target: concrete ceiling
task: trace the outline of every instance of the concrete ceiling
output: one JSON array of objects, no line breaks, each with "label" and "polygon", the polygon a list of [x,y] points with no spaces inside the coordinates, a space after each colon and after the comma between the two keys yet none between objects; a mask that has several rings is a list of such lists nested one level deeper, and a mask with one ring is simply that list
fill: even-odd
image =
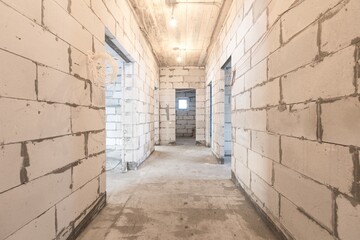
[{"label": "concrete ceiling", "polygon": [[[170,66],[204,66],[208,48],[214,31],[220,18],[220,13],[222,13],[225,0],[129,0],[137,15],[140,26],[147,37],[152,47],[161,67]],[[177,22],[176,28],[170,26],[170,21],[173,10],[173,15]],[[181,62],[176,61],[179,54],[182,58]]]}]

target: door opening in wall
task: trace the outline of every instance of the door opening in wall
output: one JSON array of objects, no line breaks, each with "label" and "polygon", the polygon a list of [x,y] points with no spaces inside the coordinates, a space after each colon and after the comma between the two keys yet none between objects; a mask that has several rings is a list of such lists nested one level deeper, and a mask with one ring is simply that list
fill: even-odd
[{"label": "door opening in wall", "polygon": [[[129,137],[131,137],[131,125],[125,119],[131,117],[131,112],[129,112],[126,107],[128,100],[125,99],[126,91],[126,87],[131,86],[132,82],[132,64],[130,59],[131,57],[108,30],[106,30],[105,39],[105,51],[117,62],[118,71],[115,80],[110,82],[107,82],[105,86],[105,99],[106,121],[106,169],[113,171],[113,170],[117,173],[125,172],[129,167],[128,161],[131,156],[131,152],[128,154],[126,147],[127,146],[126,142]],[[106,66],[106,75],[110,70],[110,66]]]},{"label": "door opening in wall", "polygon": [[231,66],[231,59],[229,59],[224,65],[222,68],[223,72],[224,80],[224,129],[223,133],[224,141],[224,163],[226,164],[231,162],[232,146],[232,135],[231,114],[231,84],[232,76],[231,71],[232,73]]},{"label": "door opening in wall", "polygon": [[212,97],[212,82],[210,82],[208,86],[209,88],[209,144],[210,148],[212,145],[213,131],[212,133],[213,129],[213,125],[212,127],[213,119],[213,113],[212,106],[213,108],[212,104],[213,106]]},{"label": "door opening in wall", "polygon": [[176,143],[178,144],[191,145],[195,145],[196,143],[195,139],[196,135],[196,89],[177,89],[176,92]]},{"label": "door opening in wall", "polygon": [[[106,48],[106,52],[111,56],[112,56],[117,63],[119,68],[116,80],[106,84],[105,95],[106,121],[106,163],[107,169],[111,169],[116,168],[124,171],[126,167],[124,163],[125,154],[124,143],[125,136],[124,135],[124,124],[123,120],[124,114],[124,88],[125,66],[125,62],[115,49],[106,42],[105,46]],[[108,72],[108,66],[107,69]]]}]

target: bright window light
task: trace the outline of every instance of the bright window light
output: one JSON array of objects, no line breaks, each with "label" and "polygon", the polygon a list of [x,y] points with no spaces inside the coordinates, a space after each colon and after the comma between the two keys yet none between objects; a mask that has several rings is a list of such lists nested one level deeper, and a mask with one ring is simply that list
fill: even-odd
[{"label": "bright window light", "polygon": [[172,28],[175,28],[177,26],[177,22],[175,18],[172,16],[169,23]]},{"label": "bright window light", "polygon": [[178,109],[181,110],[187,110],[188,108],[188,99],[179,99],[178,102]]}]

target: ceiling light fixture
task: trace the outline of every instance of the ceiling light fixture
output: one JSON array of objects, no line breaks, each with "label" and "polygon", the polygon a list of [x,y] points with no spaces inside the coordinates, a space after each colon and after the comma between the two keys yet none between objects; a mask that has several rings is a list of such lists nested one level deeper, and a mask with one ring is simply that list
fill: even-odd
[{"label": "ceiling light fixture", "polygon": [[174,17],[174,5],[172,8],[171,18],[169,23],[171,27],[175,28],[177,26],[177,22],[175,18]]},{"label": "ceiling light fixture", "polygon": [[176,49],[178,50],[178,54],[177,55],[176,60],[179,64],[182,60],[182,52],[180,48]]},{"label": "ceiling light fixture", "polygon": [[176,59],[178,61],[176,62],[181,62],[182,60],[182,58],[179,54]]}]

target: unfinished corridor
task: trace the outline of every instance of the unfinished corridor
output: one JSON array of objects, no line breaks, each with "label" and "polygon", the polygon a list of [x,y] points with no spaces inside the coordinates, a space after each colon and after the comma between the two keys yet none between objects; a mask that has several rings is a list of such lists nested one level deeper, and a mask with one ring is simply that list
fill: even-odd
[{"label": "unfinished corridor", "polygon": [[0,0],[0,240],[26,240],[195,239],[360,240],[360,0]]},{"label": "unfinished corridor", "polygon": [[230,179],[230,166],[217,164],[217,160],[212,155],[210,149],[200,146],[194,146],[191,138],[182,141],[182,145],[158,147],[151,157],[137,171],[124,174],[119,176],[119,171],[109,172],[108,181],[108,198],[107,205],[98,216],[80,236],[78,240],[99,239],[111,240],[126,239],[136,239],[140,240],[155,239],[189,239],[204,240],[233,239],[269,240],[276,239],[271,232],[258,216],[256,212]]}]

